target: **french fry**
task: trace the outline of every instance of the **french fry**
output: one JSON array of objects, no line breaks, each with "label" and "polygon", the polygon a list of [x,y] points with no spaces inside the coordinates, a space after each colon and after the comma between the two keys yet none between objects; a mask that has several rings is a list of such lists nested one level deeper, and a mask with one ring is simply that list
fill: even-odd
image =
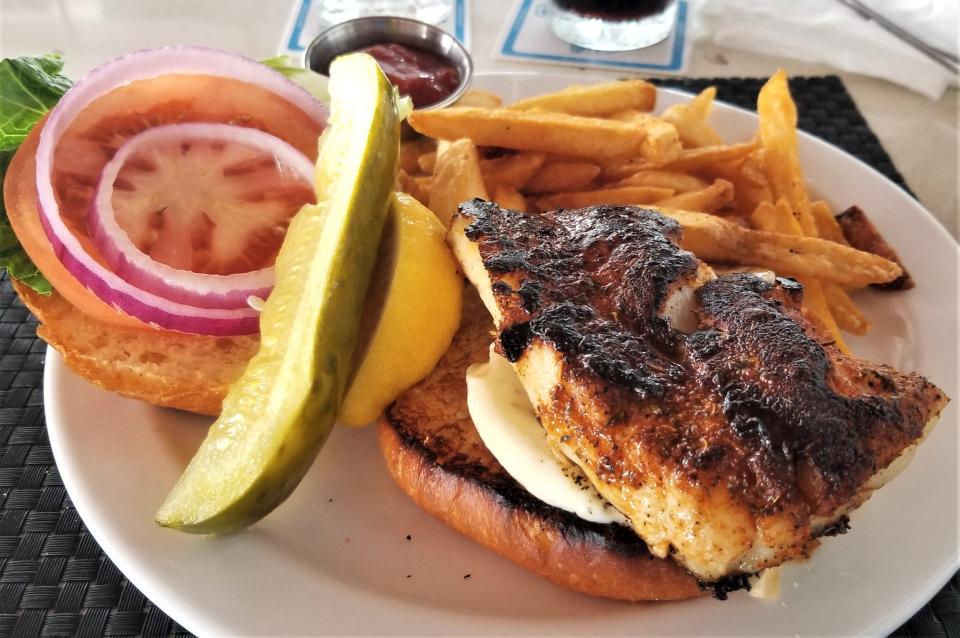
[{"label": "french fry", "polygon": [[682,149],[680,137],[676,128],[670,123],[650,114],[632,110],[618,112],[610,119],[640,126],[648,133],[640,152],[646,157],[661,158],[656,162],[661,163],[678,156]]},{"label": "french fry", "polygon": [[669,197],[674,192],[670,189],[642,186],[631,186],[621,188],[563,193],[543,197],[537,200],[537,207],[543,210],[551,210],[559,208],[578,208],[602,204],[623,205],[631,205],[646,204]]},{"label": "french fry", "polygon": [[[840,328],[855,335],[864,335],[869,331],[870,323],[850,297],[848,293],[835,284],[825,284],[823,288],[824,295],[831,312]],[[841,229],[828,204],[823,200],[811,202],[810,209],[819,237],[841,244],[849,245]]]},{"label": "french fry", "polygon": [[500,108],[503,102],[501,97],[491,92],[475,89],[469,89],[455,102],[454,106],[461,107]]},{"label": "french fry", "polygon": [[684,193],[698,190],[708,187],[708,182],[697,177],[682,172],[670,171],[650,170],[638,172],[618,182],[613,186],[652,186],[671,189],[678,193]]},{"label": "french fry", "polygon": [[830,207],[825,201],[820,200],[811,203],[810,209],[814,222],[817,231],[817,235],[825,239],[839,243],[847,244],[848,243],[839,224],[834,216]]},{"label": "french fry", "polygon": [[495,191],[496,185],[507,185],[517,189],[523,189],[531,178],[540,170],[544,163],[545,157],[544,153],[530,152],[525,152],[493,159],[481,160],[480,166],[489,191]]},{"label": "french fry", "polygon": [[725,179],[734,185],[734,208],[739,215],[749,215],[762,203],[772,201],[772,194],[767,184],[765,175],[756,171],[756,167],[751,165],[755,151],[742,160],[738,160],[717,164],[701,171],[699,174],[717,179]]},{"label": "french fry", "polygon": [[[809,317],[817,323],[831,338],[842,352],[849,353],[848,347],[840,334],[840,327],[831,309],[825,291],[828,287],[832,290],[840,290],[836,284],[829,283],[823,284],[814,278],[797,276],[804,289],[803,304]],[[751,214],[751,221],[754,227],[762,231],[776,233],[782,236],[803,236],[803,231],[791,208],[790,204],[786,197],[781,197],[775,204],[765,201],[760,203]],[[790,274],[776,269],[772,269],[779,274]]]},{"label": "french fry", "polygon": [[851,246],[886,258],[899,264],[903,267],[903,276],[887,284],[875,284],[874,287],[890,290],[905,290],[913,288],[915,284],[894,248],[888,244],[879,231],[860,208],[854,205],[836,217],[844,236]]},{"label": "french fry", "polygon": [[653,162],[662,163],[678,151],[679,147],[659,148],[646,146],[647,131],[639,125],[565,114],[505,109],[448,108],[428,111],[413,111],[407,121],[414,129],[422,134],[441,139],[469,138],[477,145],[536,151],[598,159],[625,159],[639,155]]},{"label": "french fry", "polygon": [[508,107],[517,110],[537,110],[588,116],[598,116],[628,109],[651,111],[656,105],[656,88],[644,80],[627,80],[587,86],[572,86],[560,92],[543,95],[519,101]]},{"label": "french fry", "polygon": [[840,328],[855,335],[864,335],[869,331],[870,323],[856,305],[845,290],[836,284],[824,282],[822,286],[824,297],[831,314]]},{"label": "french fry", "polygon": [[610,181],[624,179],[639,171],[656,169],[683,172],[694,172],[708,168],[718,163],[741,159],[758,148],[758,142],[752,141],[746,143],[724,146],[714,146],[684,150],[672,160],[660,164],[644,159],[621,163],[614,163],[604,167],[602,175],[603,179]]},{"label": "french fry", "polygon": [[772,198],[769,188],[754,188],[734,181],[734,207],[737,214],[742,215],[747,215],[759,205],[764,202],[769,203]]},{"label": "french fry", "polygon": [[411,178],[416,185],[418,190],[422,193],[426,195],[428,200],[435,180],[434,176],[430,175],[426,176],[415,176]]},{"label": "french fry", "polygon": [[425,173],[432,174],[435,166],[437,155],[437,151],[432,151],[420,155],[417,159],[417,165],[421,172]]},{"label": "french fry", "polygon": [[534,195],[525,197],[526,203],[526,211],[529,212],[538,213],[544,211],[537,204],[538,197]]},{"label": "french fry", "polygon": [[640,157],[645,157],[651,166],[658,167],[667,165],[682,154],[682,146],[674,126],[662,122],[652,124],[647,130],[647,134],[641,146]]},{"label": "french fry", "polygon": [[751,216],[752,225],[759,230],[784,234],[797,235],[803,234],[798,222],[794,216],[786,197],[781,197],[775,205],[765,201],[757,206]]},{"label": "french fry", "polygon": [[[826,325],[836,324],[839,328],[858,335],[865,334],[869,327],[869,323],[843,289],[835,283],[824,282],[819,286],[821,293],[816,297],[822,297],[824,304],[832,316],[830,320],[821,316],[821,321]],[[759,205],[751,216],[751,220],[755,228],[766,231],[792,235],[803,235],[802,231],[786,197],[781,197],[775,205],[766,203]],[[810,310],[817,313],[819,298],[815,298],[815,306]],[[810,287],[811,280],[804,280],[804,286]],[[846,246],[846,241],[840,243]]]},{"label": "french fry", "polygon": [[450,147],[452,141],[446,140],[436,140],[436,152],[438,158],[444,154]]},{"label": "french fry", "polygon": [[[656,207],[679,220],[684,228],[682,245],[708,262],[769,270],[798,279],[806,287],[802,312],[846,352],[840,329],[863,335],[869,324],[846,291],[866,286],[895,287],[908,280],[894,253],[858,210],[837,220],[826,202],[811,202],[798,154],[796,106],[790,94],[786,74],[779,70],[764,86],[758,99],[759,127],[755,140],[726,146],[708,121],[717,90],[709,87],[685,104],[671,106],[658,117],[649,112],[655,104],[656,89],[643,81],[616,82],[588,87],[577,86],[503,107],[500,97],[481,91],[468,91],[453,108],[414,112],[408,120],[415,130],[437,139],[404,143],[401,156],[400,187],[426,200],[447,223],[461,201],[490,194],[503,207],[536,212],[559,207],[572,208],[603,204]],[[511,149],[517,153],[490,159],[479,159],[476,146]],[[722,211],[722,218],[708,214]]]},{"label": "french fry", "polygon": [[601,170],[599,166],[586,162],[564,162],[547,163],[533,176],[525,186],[525,190],[532,193],[544,193],[581,190],[589,186],[599,174]]},{"label": "french fry", "polygon": [[416,196],[410,189],[411,188],[412,178],[404,169],[400,168],[398,170],[394,188],[399,191],[407,193]]},{"label": "french fry", "polygon": [[810,209],[810,199],[806,189],[806,181],[800,164],[797,146],[797,115],[796,106],[790,94],[786,73],[781,68],[763,85],[758,98],[759,134],[765,154],[766,172],[774,199],[786,197],[805,235],[816,236],[817,230]]},{"label": "french fry", "polygon": [[627,179],[640,172],[652,170],[659,170],[652,168],[642,168],[639,161],[635,160],[630,160],[625,162],[613,162],[604,164],[601,171],[600,180],[605,183],[616,183]]},{"label": "french fry", "polygon": [[716,92],[716,87],[708,87],[687,104],[680,104],[669,107],[662,113],[661,118],[674,126],[678,132],[681,142],[685,148],[695,148],[722,145],[724,140],[709,126],[706,120],[709,115]]},{"label": "french fry", "polygon": [[659,167],[665,170],[692,172],[703,169],[714,164],[739,159],[746,156],[758,148],[758,142],[751,141],[744,143],[731,145],[711,146],[686,150],[684,150],[677,158]]},{"label": "french fry", "polygon": [[829,281],[846,288],[858,288],[874,283],[888,282],[899,276],[902,271],[898,264],[878,256],[819,238],[783,234],[749,229],[714,215],[665,208],[661,211],[680,222],[683,227],[681,246],[708,262],[761,266],[785,276]]},{"label": "french fry", "polygon": [[823,286],[820,281],[801,277],[797,280],[804,286],[802,306],[809,318],[820,325],[821,329],[827,334],[840,351],[846,354],[850,354],[850,350],[840,332],[840,328],[830,308],[826,297],[823,291]]},{"label": "french fry", "polygon": [[640,119],[645,116],[648,117],[656,117],[635,109],[626,109],[624,110],[618,111],[605,115],[609,119],[628,123]]},{"label": "french fry", "polygon": [[577,155],[549,153],[545,155],[545,164],[568,162],[578,162],[587,161],[582,157]]},{"label": "french fry", "polygon": [[704,121],[709,117],[716,95],[717,89],[714,85],[706,88],[696,95],[687,105],[690,116],[697,121]]},{"label": "french fry", "polygon": [[429,203],[430,187],[432,186],[432,177],[426,178],[431,180],[430,183],[425,182],[423,177],[412,177],[401,168],[398,172],[397,188],[402,192],[408,193],[425,206]]},{"label": "french fry", "polygon": [[419,139],[405,142],[400,145],[400,168],[410,174],[414,174],[421,172],[418,161],[421,156],[436,149],[436,143],[432,140]]},{"label": "french fry", "polygon": [[769,182],[766,175],[766,156],[763,148],[758,148],[747,155],[745,159],[739,165],[739,171],[745,183],[758,188],[765,188],[769,189]]},{"label": "french fry", "polygon": [[733,186],[729,181],[718,179],[712,184],[702,189],[674,195],[654,203],[659,206],[690,211],[709,212],[714,212],[733,202],[734,190]]},{"label": "french fry", "polygon": [[637,113],[630,122],[648,132],[640,149],[641,155],[650,159],[650,163],[663,164],[672,160],[679,156],[684,147],[680,142],[680,135],[674,125],[648,113]]},{"label": "french fry", "polygon": [[472,141],[464,139],[453,142],[438,158],[435,166],[434,179],[429,198],[429,207],[445,225],[449,226],[452,217],[462,202],[475,198],[489,199],[483,180],[478,153]]},{"label": "french fry", "polygon": [[501,185],[494,190],[493,199],[500,207],[516,210],[522,212],[526,212],[527,208],[526,200],[518,190],[508,185]]}]

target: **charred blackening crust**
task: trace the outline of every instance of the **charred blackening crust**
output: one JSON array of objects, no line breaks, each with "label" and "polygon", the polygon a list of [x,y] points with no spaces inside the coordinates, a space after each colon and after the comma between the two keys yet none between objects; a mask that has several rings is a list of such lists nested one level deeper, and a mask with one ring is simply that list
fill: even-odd
[{"label": "charred blackening crust", "polygon": [[511,325],[501,331],[499,335],[500,349],[506,359],[512,363],[516,362],[524,352],[532,337],[532,332],[530,322],[523,322]]},{"label": "charred blackening crust", "polygon": [[776,281],[782,289],[787,290],[793,293],[801,293],[804,287],[795,279],[783,277],[777,277]]},{"label": "charred blackening crust", "polygon": [[532,314],[538,308],[543,290],[543,285],[538,282],[530,280],[526,280],[521,283],[518,292],[522,302],[522,306],[525,311]]},{"label": "charred blackening crust", "polygon": [[703,329],[687,337],[689,360],[699,379],[711,382],[722,399],[722,409],[740,446],[750,451],[748,463],[756,478],[754,505],[766,512],[800,497],[819,513],[827,513],[853,497],[878,468],[885,467],[907,445],[921,436],[926,420],[916,406],[918,395],[913,393],[896,394],[900,373],[880,365],[864,372],[869,392],[840,393],[833,362],[847,363],[841,355],[822,346],[803,329],[788,291],[748,274],[724,276],[706,284],[696,292]]},{"label": "charred blackening crust", "polygon": [[[662,397],[682,376],[682,369],[669,357],[678,345],[677,336],[658,313],[675,281],[695,275],[698,261],[676,245],[681,229],[676,222],[653,211],[623,206],[602,206],[576,210],[559,210],[534,216],[500,208],[489,202],[474,200],[461,205],[461,213],[473,219],[465,231],[468,238],[478,244],[483,262],[492,280],[492,290],[506,308],[501,333],[501,348],[508,359],[516,362],[532,339],[538,338],[552,344],[562,355],[576,362],[604,381],[632,390],[642,398]],[[512,277],[512,286],[502,282],[505,276]]]},{"label": "charred blackening crust", "polygon": [[405,450],[422,459],[425,465],[454,479],[475,485],[506,509],[530,513],[554,529],[572,545],[601,548],[627,558],[657,560],[649,551],[645,543],[629,528],[616,524],[607,525],[592,523],[546,504],[534,497],[504,470],[483,444],[467,412],[465,375],[469,365],[487,360],[492,324],[478,297],[468,293],[464,300],[463,322],[448,352],[426,379],[403,394],[385,412],[382,418],[394,432],[399,443]]},{"label": "charred blackening crust", "polygon": [[819,530],[817,535],[820,537],[831,537],[846,534],[850,529],[850,520],[847,515],[843,515],[831,524]]},{"label": "charred blackening crust", "polygon": [[703,286],[696,293],[699,327],[691,334],[676,333],[660,315],[664,301],[676,285],[696,279],[698,260],[678,247],[681,231],[676,222],[654,211],[622,206],[602,206],[529,215],[477,200],[462,205],[461,214],[471,219],[465,235],[478,246],[500,314],[500,348],[512,361],[520,361],[533,342],[553,350],[563,361],[559,385],[550,389],[550,404],[539,406],[540,417],[553,435],[564,436],[601,482],[624,492],[663,479],[705,502],[715,487],[731,495],[736,508],[758,521],[768,516],[789,516],[796,532],[784,546],[783,559],[804,555],[813,539],[812,522],[868,495],[868,479],[921,437],[926,424],[947,402],[941,391],[921,377],[844,356],[834,346],[817,342],[818,332],[799,311],[804,289],[797,282],[781,278],[771,285],[751,274],[723,276]]},{"label": "charred blackening crust", "polygon": [[744,574],[735,574],[714,582],[707,583],[698,581],[699,588],[703,591],[709,591],[714,598],[722,601],[727,600],[728,594],[736,591],[745,590],[750,591],[751,587],[749,580],[749,576]]}]

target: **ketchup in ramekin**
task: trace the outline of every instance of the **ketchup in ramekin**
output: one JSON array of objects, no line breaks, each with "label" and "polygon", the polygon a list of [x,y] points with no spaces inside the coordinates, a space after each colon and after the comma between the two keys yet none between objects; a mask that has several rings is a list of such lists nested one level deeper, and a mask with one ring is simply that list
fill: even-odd
[{"label": "ketchup in ramekin", "polygon": [[460,85],[460,74],[457,68],[441,56],[426,50],[394,42],[384,42],[365,47],[360,50],[376,59],[387,78],[397,87],[401,95],[409,96],[417,108],[428,106],[441,101],[452,94]]}]

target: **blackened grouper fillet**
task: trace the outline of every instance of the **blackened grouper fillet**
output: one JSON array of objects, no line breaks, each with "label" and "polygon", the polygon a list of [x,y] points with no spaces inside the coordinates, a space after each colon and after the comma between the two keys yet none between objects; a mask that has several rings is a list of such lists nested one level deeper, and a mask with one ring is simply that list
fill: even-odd
[{"label": "blackened grouper fillet", "polygon": [[553,447],[579,466],[609,501],[630,518],[633,528],[659,557],[671,554],[704,583],[758,571],[810,553],[821,535],[902,468],[949,399],[925,378],[841,354],[801,309],[802,288],[793,281],[740,274],[716,277],[708,266],[677,246],[683,229],[660,212],[614,205],[527,215],[475,199],[462,205],[448,237],[466,274],[479,291],[496,324],[499,350],[513,363]]}]

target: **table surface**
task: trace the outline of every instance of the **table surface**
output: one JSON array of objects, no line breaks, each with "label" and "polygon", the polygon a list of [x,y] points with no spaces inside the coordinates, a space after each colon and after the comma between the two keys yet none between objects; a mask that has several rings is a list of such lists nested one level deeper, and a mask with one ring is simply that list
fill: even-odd
[{"label": "table surface", "polygon": [[[56,51],[66,56],[66,73],[74,78],[104,61],[136,49],[165,44],[200,43],[260,58],[275,55],[294,0],[204,0],[166,0],[152,3],[117,0],[2,0],[0,7],[0,57]],[[958,90],[950,89],[938,102],[885,81],[839,72],[859,108],[917,197],[956,238],[960,227],[957,193],[958,175]],[[792,76],[837,73],[831,67],[715,46],[702,39],[690,49],[688,75],[693,77],[766,76],[783,66]],[[493,60],[491,55],[511,0],[474,0],[472,54],[478,71],[559,70],[541,65]],[[572,77],[581,72],[569,68]]]}]

